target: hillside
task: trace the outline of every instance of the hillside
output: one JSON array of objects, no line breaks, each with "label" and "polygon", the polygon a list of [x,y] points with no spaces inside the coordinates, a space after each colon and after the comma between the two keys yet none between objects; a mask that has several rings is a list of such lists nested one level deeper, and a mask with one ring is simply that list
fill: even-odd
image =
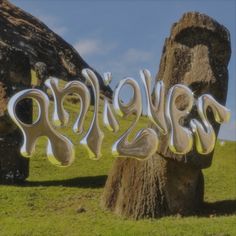
[{"label": "hillside", "polygon": [[[31,67],[34,68],[35,63],[40,62],[44,62],[47,66],[49,74],[65,80],[71,80],[79,77],[82,78],[81,71],[84,68],[88,68],[92,69],[87,62],[86,63],[76,50],[69,44],[45,25],[45,24],[33,16],[12,4],[7,0],[0,0],[0,52],[3,51],[10,50],[13,48],[19,49],[26,53],[30,60]],[[104,85],[103,81],[100,75],[96,72],[98,77],[101,89],[105,95],[110,96],[112,92],[110,87]]]},{"label": "hillside", "polygon": [[[217,143],[212,166],[204,171],[205,181],[205,207],[196,215],[187,217],[175,216],[158,219],[150,219],[135,221],[124,219],[117,216],[112,213],[102,210],[100,206],[100,199],[107,176],[114,160],[110,152],[110,148],[120,133],[126,129],[131,121],[131,119],[121,121],[121,130],[117,136],[103,128],[105,135],[103,146],[103,157],[98,161],[94,161],[89,159],[86,152],[79,144],[79,137],[73,134],[71,129],[62,129],[73,140],[76,145],[76,158],[74,163],[70,167],[64,168],[54,167],[45,157],[45,140],[40,140],[34,155],[30,160],[30,175],[24,186],[0,185],[0,203],[1,207],[0,216],[0,236],[23,235],[21,236],[52,235],[84,236],[97,235],[127,236],[135,235],[139,236],[148,235],[157,235],[166,236],[173,235],[177,236],[188,235],[200,236],[205,235],[209,236],[212,235],[224,236],[229,235],[236,235],[235,223],[236,219],[236,196],[235,187],[236,183],[235,172],[236,159],[235,158],[235,142],[227,142],[223,147]],[[73,121],[78,110],[78,105],[66,105],[72,113],[71,123]],[[146,118],[142,117],[137,128],[145,127],[147,122]],[[92,107],[86,120],[85,126],[88,127],[92,116]]]}]

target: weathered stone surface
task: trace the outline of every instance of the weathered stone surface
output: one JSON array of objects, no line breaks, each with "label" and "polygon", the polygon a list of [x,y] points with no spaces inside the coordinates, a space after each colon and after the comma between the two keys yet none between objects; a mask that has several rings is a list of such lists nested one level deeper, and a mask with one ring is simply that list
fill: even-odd
[{"label": "weathered stone surface", "polygon": [[[7,104],[10,97],[15,93],[25,88],[29,88],[31,84],[31,69],[28,57],[21,51],[13,49],[5,49],[0,52],[0,70],[1,74],[0,91],[0,182],[13,182],[22,181],[28,177],[29,171],[29,163],[28,159],[23,158],[20,153],[20,147],[22,143],[22,135],[20,131],[13,123],[10,119],[7,113]],[[18,116],[23,122],[28,123],[32,122],[32,100],[22,100],[16,109]]]},{"label": "weathered stone surface", "polygon": [[[51,30],[44,24],[36,18],[10,3],[8,0],[0,0],[0,52],[2,48],[15,48],[20,49],[28,55],[30,60],[31,67],[32,69],[37,62],[44,62],[47,66],[48,74],[66,80],[71,80],[79,78],[83,80],[81,74],[82,68],[88,68],[92,69],[81,57],[77,51],[60,37]],[[109,86],[105,86],[100,75],[95,71],[98,77],[100,86],[103,94],[111,98],[112,92]]]},{"label": "weathered stone surface", "polygon": [[[202,14],[196,14],[188,13],[183,16],[180,22],[172,27],[170,38],[166,40],[163,53],[161,60],[159,72],[156,79],[159,80],[163,80],[167,88],[168,89],[175,84],[179,83],[184,84],[191,88],[196,98],[201,95],[206,93],[210,94],[217,99],[220,103],[224,105],[226,101],[228,82],[228,72],[227,67],[231,52],[230,45],[230,37],[226,28],[207,16]],[[198,155],[195,150],[186,156],[178,155],[173,154],[168,148],[167,143],[167,137],[162,137],[159,153],[164,156],[181,161],[190,163],[201,168],[205,168],[210,166],[213,153],[207,155]],[[184,123],[189,124],[189,120],[195,117],[199,118],[195,108],[193,109],[189,116],[184,120]],[[217,135],[220,126],[215,122],[210,111],[209,112],[209,117]]]},{"label": "weathered stone surface", "polygon": [[[213,153],[203,157],[194,150],[190,153],[186,155],[177,155],[170,152],[167,145],[167,137],[162,137],[160,148],[155,155],[146,161],[140,161],[121,158],[116,160],[112,169],[108,177],[102,198],[102,207],[109,209],[120,215],[137,219],[148,217],[158,217],[171,214],[192,214],[199,209],[203,201],[204,187],[204,179],[201,169],[210,166]],[[180,83],[187,85],[193,90],[196,97],[206,93],[213,95],[221,104],[225,104],[227,92],[228,73],[227,68],[228,62],[231,54],[229,33],[226,28],[207,16],[199,13],[191,12],[183,15],[179,22],[174,24],[171,31],[170,37],[166,39],[164,47],[158,74],[156,80],[163,80],[167,90],[175,84]],[[190,118],[197,115],[195,108],[190,115],[184,120],[184,124],[188,124]],[[217,134],[220,127],[213,122]],[[184,105],[184,99],[181,99],[179,106]],[[211,111],[209,111],[209,116],[211,119]]]},{"label": "weathered stone surface", "polygon": [[49,75],[48,76],[47,65],[45,63],[41,62],[37,62],[34,67],[38,81],[39,85],[38,83],[39,89],[40,89],[45,92],[47,92],[47,88],[45,84],[45,82]]},{"label": "weathered stone surface", "polygon": [[[24,180],[28,175],[29,169],[29,164],[28,160],[22,157],[19,152],[22,141],[22,137],[20,131],[16,128],[7,115],[7,103],[10,97],[15,93],[23,89],[31,87],[31,75],[30,70],[34,69],[40,82],[39,87],[43,90],[47,90],[43,83],[50,75],[65,80],[71,80],[78,79],[83,81],[81,74],[82,68],[88,68],[92,69],[80,56],[77,51],[60,37],[52,31],[44,24],[34,17],[15,6],[6,0],[0,0],[0,92],[0,180],[14,182]],[[26,123],[32,123],[32,101],[28,100],[23,100],[17,108],[17,113],[19,118]],[[105,86],[100,75],[95,71],[98,78],[102,94],[109,97],[113,96],[109,86]]]}]

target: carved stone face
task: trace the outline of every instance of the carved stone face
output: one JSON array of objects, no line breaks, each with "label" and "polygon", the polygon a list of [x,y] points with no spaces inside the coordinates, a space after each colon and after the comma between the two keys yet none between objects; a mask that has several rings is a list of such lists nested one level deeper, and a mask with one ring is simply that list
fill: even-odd
[{"label": "carved stone face", "polygon": [[[166,40],[164,51],[163,53],[157,80],[163,80],[167,90],[172,86],[179,83],[188,86],[193,91],[195,99],[204,94],[209,94],[216,98],[217,101],[224,105],[226,100],[228,75],[227,70],[227,66],[230,54],[230,46],[225,36],[217,35],[211,32],[210,30],[201,28],[187,28]],[[160,150],[157,152],[166,157],[200,168],[205,168],[210,166],[212,160],[213,152],[207,155],[201,155],[196,152],[195,148],[186,155],[178,155],[171,153],[168,147],[168,137],[166,136],[161,138]],[[192,118],[199,118],[195,105],[191,112],[186,118],[181,121],[189,129],[189,123]],[[220,127],[215,121],[211,109],[208,109],[208,117],[213,127],[217,135]],[[177,104],[182,110],[188,103],[184,97],[180,97]]]}]

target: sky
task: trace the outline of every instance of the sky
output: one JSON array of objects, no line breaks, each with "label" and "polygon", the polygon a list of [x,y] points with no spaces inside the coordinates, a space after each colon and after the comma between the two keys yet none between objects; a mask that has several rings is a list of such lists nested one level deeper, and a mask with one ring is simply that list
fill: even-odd
[{"label": "sky", "polygon": [[231,110],[231,118],[230,122],[221,126],[219,138],[230,140],[236,140],[236,34],[236,0],[155,0],[116,0],[111,1],[105,0],[19,0],[9,0],[13,3],[41,20],[78,50],[80,54],[85,60],[89,64],[95,69],[102,74],[107,71],[112,72],[113,78],[111,85],[113,89],[117,83],[126,76],[130,76],[140,81],[139,70],[145,68],[151,71],[152,75],[155,79],[158,69],[165,38],[169,36],[172,24],[180,19],[183,14],[188,11],[196,11],[207,14],[225,26],[230,31],[231,39],[232,54],[228,68],[229,70],[229,81],[228,94],[226,106]]}]

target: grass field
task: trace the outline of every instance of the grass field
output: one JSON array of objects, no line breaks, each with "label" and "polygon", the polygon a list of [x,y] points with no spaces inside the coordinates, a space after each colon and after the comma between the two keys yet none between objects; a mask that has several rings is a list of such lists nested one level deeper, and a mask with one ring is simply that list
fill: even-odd
[{"label": "grass field", "polygon": [[[98,161],[93,161],[87,158],[86,151],[78,145],[76,147],[76,160],[70,167],[64,168],[59,168],[54,166],[45,159],[45,140],[41,139],[37,146],[35,154],[30,160],[30,175],[25,184],[21,186],[0,185],[0,236],[22,235],[27,236],[41,235],[46,236],[54,235],[58,236],[63,235],[63,236],[80,235],[84,236],[97,235],[141,235],[160,235],[164,236],[181,235],[203,235],[207,236],[214,235],[221,236],[236,235],[236,142],[228,142],[223,146],[217,144],[212,166],[208,169],[204,170],[205,182],[205,200],[207,203],[202,214],[198,216],[184,217],[176,216],[159,219],[142,220],[136,221],[121,218],[100,208],[100,198],[106,178],[114,160],[110,153],[110,148],[115,140],[112,133],[108,131],[104,127],[105,137],[103,145],[103,158]],[[62,131],[67,133],[75,143],[79,144],[79,137],[75,136],[71,131],[65,129]],[[77,105],[69,105],[72,112],[72,117],[75,117]],[[121,132],[126,128],[129,122],[121,121]],[[142,118],[139,124],[140,127],[144,127],[146,122],[145,118]],[[87,128],[93,112],[89,112],[86,124]]]}]

